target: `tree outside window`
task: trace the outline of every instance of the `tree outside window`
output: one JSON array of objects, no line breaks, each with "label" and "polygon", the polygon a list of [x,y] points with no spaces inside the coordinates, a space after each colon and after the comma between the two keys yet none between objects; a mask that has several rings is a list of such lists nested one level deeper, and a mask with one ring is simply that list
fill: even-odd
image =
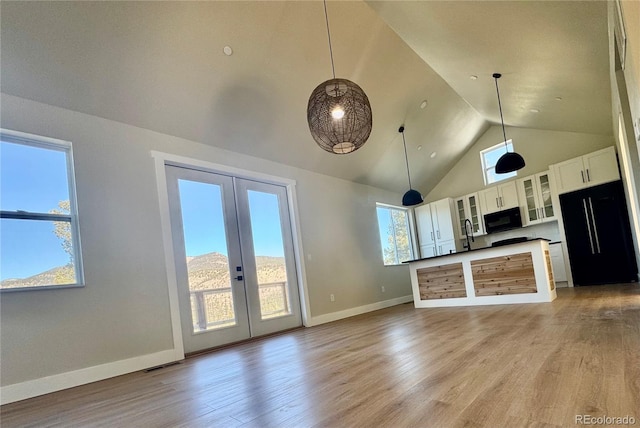
[{"label": "tree outside window", "polygon": [[396,265],[409,260],[413,260],[413,249],[409,221],[409,211],[405,208],[377,205],[377,211],[379,231],[382,249],[382,254],[384,265]]}]

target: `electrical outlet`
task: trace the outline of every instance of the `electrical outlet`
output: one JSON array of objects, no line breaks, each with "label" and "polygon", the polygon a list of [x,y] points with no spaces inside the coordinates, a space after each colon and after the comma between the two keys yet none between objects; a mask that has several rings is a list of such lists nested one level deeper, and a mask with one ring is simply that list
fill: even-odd
[{"label": "electrical outlet", "polygon": [[385,290],[385,286],[381,286],[381,290],[383,293],[387,290]]},{"label": "electrical outlet", "polygon": [[335,302],[335,296],[334,294],[330,294],[330,300],[331,302]]}]

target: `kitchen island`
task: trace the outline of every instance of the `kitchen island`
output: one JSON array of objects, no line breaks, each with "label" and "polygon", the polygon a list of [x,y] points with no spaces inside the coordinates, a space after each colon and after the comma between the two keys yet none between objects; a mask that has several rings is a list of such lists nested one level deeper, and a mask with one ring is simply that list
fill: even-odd
[{"label": "kitchen island", "polygon": [[437,307],[550,302],[556,298],[556,290],[551,263],[548,240],[539,238],[503,246],[483,248],[406,262],[409,263],[415,308]]}]

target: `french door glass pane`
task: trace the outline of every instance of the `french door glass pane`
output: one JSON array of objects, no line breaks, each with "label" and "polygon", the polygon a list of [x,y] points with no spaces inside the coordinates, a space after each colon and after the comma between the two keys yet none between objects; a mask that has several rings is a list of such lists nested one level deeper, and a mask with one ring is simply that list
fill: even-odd
[{"label": "french door glass pane", "polygon": [[230,275],[221,186],[215,184],[205,183],[179,179],[178,182],[182,215],[191,310],[194,332],[206,331],[235,325],[236,321]]},{"label": "french door glass pane", "polygon": [[261,315],[262,319],[273,318],[290,314],[291,310],[290,298],[288,290],[285,253],[279,206],[278,195],[270,193],[248,190],[249,211],[258,283]]}]

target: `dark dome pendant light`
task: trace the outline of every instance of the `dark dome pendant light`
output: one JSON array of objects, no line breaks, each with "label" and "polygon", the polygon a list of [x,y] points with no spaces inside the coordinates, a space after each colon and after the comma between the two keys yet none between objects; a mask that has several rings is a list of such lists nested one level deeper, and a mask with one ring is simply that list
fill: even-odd
[{"label": "dark dome pendant light", "polygon": [[402,199],[402,206],[412,206],[417,205],[422,203],[423,201],[422,195],[416,190],[412,189],[409,168],[405,137],[404,136],[404,126],[399,127],[399,132],[402,134],[404,150],[406,164],[408,177],[409,187],[410,188],[404,195]]},{"label": "dark dome pendant light", "polygon": [[316,143],[325,151],[336,154],[347,154],[356,150],[366,143],[372,129],[372,113],[370,104],[367,96],[357,84],[347,79],[336,78],[333,57],[326,4],[326,0],[324,0],[324,8],[333,77],[317,86],[312,93],[308,101],[307,114],[308,125],[312,136]]},{"label": "dark dome pendant light", "polygon": [[502,75],[499,73],[494,73],[493,76],[495,82],[497,94],[502,127],[504,142],[507,152],[498,159],[495,168],[495,172],[498,174],[502,174],[512,172],[521,169],[525,166],[525,162],[522,156],[515,152],[509,152],[508,149],[507,141],[502,111],[500,97],[498,86],[498,80]]}]

